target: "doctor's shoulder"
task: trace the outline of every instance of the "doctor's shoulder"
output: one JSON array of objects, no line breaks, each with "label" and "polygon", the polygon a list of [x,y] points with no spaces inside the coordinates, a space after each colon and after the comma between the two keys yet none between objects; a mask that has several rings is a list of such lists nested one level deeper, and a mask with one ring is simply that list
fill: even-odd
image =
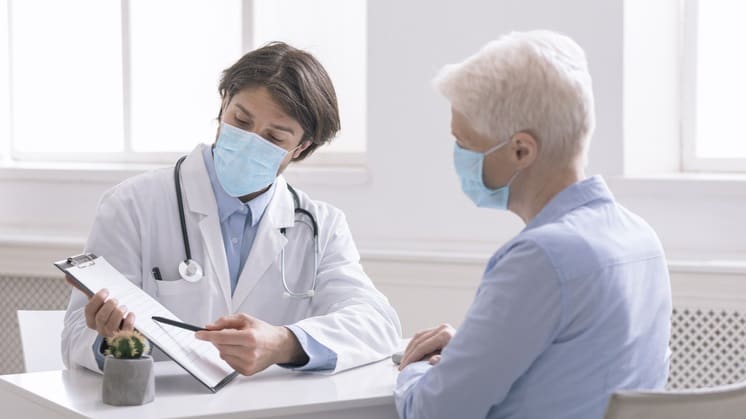
[{"label": "doctor's shoulder", "polygon": [[330,203],[319,200],[315,200],[301,189],[293,187],[298,195],[300,207],[310,212],[316,219],[319,225],[320,230],[319,235],[327,235],[329,227],[336,229],[337,226],[343,225],[347,226],[345,214],[342,210]]},{"label": "doctor's shoulder", "polygon": [[332,216],[341,215],[343,212],[331,204],[326,202],[314,199],[302,189],[290,183],[290,187],[297,193],[300,208],[302,208],[312,213],[316,218],[324,218]]},{"label": "doctor's shoulder", "polygon": [[173,168],[169,167],[156,169],[147,171],[128,178],[106,190],[100,199],[112,199],[127,200],[129,199],[140,200],[144,199],[151,200],[151,204],[156,205],[159,197],[164,197],[160,194],[173,194]]},{"label": "doctor's shoulder", "polygon": [[126,179],[105,191],[99,201],[99,210],[108,205],[123,206],[133,210],[143,207],[153,208],[163,204],[163,200],[173,195],[173,186],[172,168],[168,167],[151,170],[144,172]]}]

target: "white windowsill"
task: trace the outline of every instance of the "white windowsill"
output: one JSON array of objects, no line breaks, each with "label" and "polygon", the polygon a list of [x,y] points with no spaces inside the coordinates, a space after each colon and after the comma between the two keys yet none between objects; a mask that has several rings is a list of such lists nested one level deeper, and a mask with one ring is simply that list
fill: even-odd
[{"label": "white windowsill", "polygon": [[76,163],[54,162],[5,162],[0,164],[0,180],[9,181],[35,181],[53,183],[115,183],[144,172],[167,166],[163,164],[104,163]]},{"label": "white windowsill", "polygon": [[640,195],[664,197],[690,197],[694,199],[700,199],[704,197],[746,197],[746,173],[706,173],[683,172],[679,173],[666,173],[651,175],[631,175],[611,177],[607,178],[610,187],[615,194],[622,195]]},{"label": "white windowsill", "polygon": [[[133,176],[155,169],[172,166],[168,164],[118,163],[76,163],[54,162],[1,162],[0,167],[0,181],[15,181],[53,183],[115,184]],[[292,165],[283,173],[290,182],[300,184],[316,184],[342,186],[349,185],[361,185],[367,183],[369,178],[369,172],[367,166],[363,164],[342,165],[332,164],[311,164],[307,165]]]}]

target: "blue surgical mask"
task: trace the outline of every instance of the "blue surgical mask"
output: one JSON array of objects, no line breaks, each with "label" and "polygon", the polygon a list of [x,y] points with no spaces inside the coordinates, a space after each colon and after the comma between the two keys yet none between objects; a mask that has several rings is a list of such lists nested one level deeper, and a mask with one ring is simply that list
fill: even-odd
[{"label": "blue surgical mask", "polygon": [[514,174],[505,186],[494,189],[490,189],[484,184],[483,177],[483,166],[485,157],[508,143],[508,140],[491,148],[483,153],[477,152],[460,147],[457,142],[454,145],[454,161],[455,169],[460,179],[463,192],[479,207],[492,208],[504,210],[508,208],[510,190],[510,186],[517,175],[518,171]]},{"label": "blue surgical mask", "polygon": [[244,196],[260,190],[268,186],[274,182],[281,164],[289,151],[275,145],[252,132],[245,131],[225,123],[221,123],[220,132],[214,150],[215,169],[218,180],[227,194],[234,197]]}]

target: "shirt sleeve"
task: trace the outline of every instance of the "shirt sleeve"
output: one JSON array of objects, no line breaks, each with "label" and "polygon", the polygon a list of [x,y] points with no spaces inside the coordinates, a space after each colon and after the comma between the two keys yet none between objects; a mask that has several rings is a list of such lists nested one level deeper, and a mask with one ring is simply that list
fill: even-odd
[{"label": "shirt sleeve", "polygon": [[299,366],[282,364],[279,366],[298,371],[320,371],[335,370],[337,362],[337,354],[333,351],[319,342],[297,325],[290,325],[286,326],[297,338],[302,348],[308,356],[309,360],[305,365]]},{"label": "shirt sleeve", "polygon": [[518,242],[501,256],[494,259],[488,265],[474,300],[456,334],[442,352],[441,361],[431,368],[425,361],[408,365],[399,375],[395,392],[396,405],[400,418],[485,418],[491,408],[504,400],[513,384],[527,371],[532,363],[552,342],[562,321],[562,293],[558,276],[546,254],[539,246],[531,242]]},{"label": "shirt sleeve", "polygon": [[103,337],[99,335],[94,342],[92,346],[93,353],[97,364],[100,370],[103,371],[104,367],[104,363],[105,359],[104,350],[105,341]]}]

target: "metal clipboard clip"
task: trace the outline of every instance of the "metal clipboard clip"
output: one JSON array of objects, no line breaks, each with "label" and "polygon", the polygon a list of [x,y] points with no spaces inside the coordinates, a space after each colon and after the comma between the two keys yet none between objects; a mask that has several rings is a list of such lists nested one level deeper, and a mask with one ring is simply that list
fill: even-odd
[{"label": "metal clipboard clip", "polygon": [[67,259],[67,263],[72,266],[75,266],[79,268],[85,268],[89,266],[95,265],[95,259],[98,257],[92,253],[88,253],[86,254],[81,254],[76,256],[68,257]]}]

